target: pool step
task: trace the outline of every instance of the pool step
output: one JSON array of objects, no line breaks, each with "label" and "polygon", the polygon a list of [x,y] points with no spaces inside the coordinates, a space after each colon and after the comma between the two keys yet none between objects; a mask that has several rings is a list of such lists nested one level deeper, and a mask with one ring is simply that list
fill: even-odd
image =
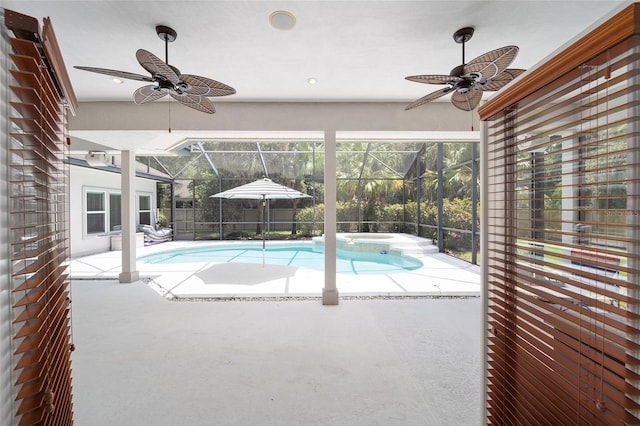
[{"label": "pool step", "polygon": [[422,240],[414,242],[410,241],[403,241],[400,248],[401,248],[404,255],[413,256],[420,256],[430,254],[438,253],[439,251],[438,247],[432,244],[432,242],[427,240],[427,241]]},{"label": "pool step", "polygon": [[[400,250],[402,254],[415,257],[419,257],[437,253],[439,252],[438,247],[433,245],[432,240],[406,234],[390,234],[349,233],[345,234],[336,234],[337,248],[347,248],[355,251],[376,253],[380,251],[391,249],[396,250]],[[324,235],[319,237],[314,237],[313,241],[321,246],[324,244]]]},{"label": "pool step", "polygon": [[438,247],[434,246],[433,246],[429,248],[418,249],[414,250],[403,250],[403,254],[409,256],[416,257],[423,256],[431,254],[435,254],[439,253],[439,251]]}]

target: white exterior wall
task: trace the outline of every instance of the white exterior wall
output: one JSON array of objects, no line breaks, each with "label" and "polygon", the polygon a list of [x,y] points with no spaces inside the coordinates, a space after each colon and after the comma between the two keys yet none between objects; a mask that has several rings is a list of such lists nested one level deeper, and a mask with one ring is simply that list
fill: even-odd
[{"label": "white exterior wall", "polygon": [[[110,235],[86,235],[86,209],[84,203],[85,189],[102,190],[120,192],[121,184],[121,174],[77,166],[70,166],[70,214],[71,256],[75,257],[102,252],[110,250]],[[156,182],[148,179],[136,178],[136,194],[151,194],[151,207],[156,206]]]}]

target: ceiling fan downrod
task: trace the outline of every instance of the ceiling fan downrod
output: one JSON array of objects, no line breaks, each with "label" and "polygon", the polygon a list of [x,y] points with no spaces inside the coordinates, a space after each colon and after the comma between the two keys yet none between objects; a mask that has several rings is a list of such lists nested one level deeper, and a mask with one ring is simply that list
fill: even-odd
[{"label": "ceiling fan downrod", "polygon": [[156,28],[156,32],[159,38],[165,42],[165,63],[169,66],[168,55],[168,43],[174,41],[177,37],[177,32],[171,28],[167,26],[162,25],[158,25]]},{"label": "ceiling fan downrod", "polygon": [[474,31],[474,27],[465,27],[458,30],[453,34],[453,38],[455,42],[462,45],[462,64],[464,67],[465,63],[465,43],[473,37]]}]

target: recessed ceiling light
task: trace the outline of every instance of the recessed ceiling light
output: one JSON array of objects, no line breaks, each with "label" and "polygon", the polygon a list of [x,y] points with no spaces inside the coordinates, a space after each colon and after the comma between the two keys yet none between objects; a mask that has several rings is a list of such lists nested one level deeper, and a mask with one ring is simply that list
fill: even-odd
[{"label": "recessed ceiling light", "polygon": [[112,77],[112,81],[116,84],[122,84],[123,82],[123,80],[119,78],[114,77],[113,79]]},{"label": "recessed ceiling light", "polygon": [[317,84],[317,79],[315,78],[310,78],[306,81],[308,81],[308,84],[313,85]]},{"label": "recessed ceiling light", "polygon": [[270,14],[269,19],[270,24],[275,28],[279,30],[289,30],[293,28],[296,24],[296,19],[294,15],[288,11],[278,10]]}]

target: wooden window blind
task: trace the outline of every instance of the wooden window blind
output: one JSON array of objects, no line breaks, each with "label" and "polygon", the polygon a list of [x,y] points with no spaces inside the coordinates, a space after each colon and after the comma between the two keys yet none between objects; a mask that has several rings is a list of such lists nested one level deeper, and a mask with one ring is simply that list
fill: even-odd
[{"label": "wooden window blind", "polygon": [[68,81],[58,78],[62,62],[55,52],[57,48],[51,26],[47,23],[42,39],[36,19],[4,9],[5,24],[16,36],[8,40],[11,47],[8,60],[9,74],[8,110],[9,120],[8,141],[9,199],[12,292],[13,296],[14,348],[15,372],[13,379],[16,403],[16,425],[72,425],[71,353],[70,310],[68,264],[69,251],[68,218],[68,167],[65,163],[66,141],[66,110],[63,105],[76,101],[63,94],[72,92]]},{"label": "wooden window blind", "polygon": [[640,38],[637,34],[638,5],[632,5],[552,60],[505,90],[480,109],[481,118],[488,124],[488,179],[484,201],[489,212],[483,223],[488,234],[487,261],[487,418],[488,424],[584,424],[597,425],[640,424]]}]

